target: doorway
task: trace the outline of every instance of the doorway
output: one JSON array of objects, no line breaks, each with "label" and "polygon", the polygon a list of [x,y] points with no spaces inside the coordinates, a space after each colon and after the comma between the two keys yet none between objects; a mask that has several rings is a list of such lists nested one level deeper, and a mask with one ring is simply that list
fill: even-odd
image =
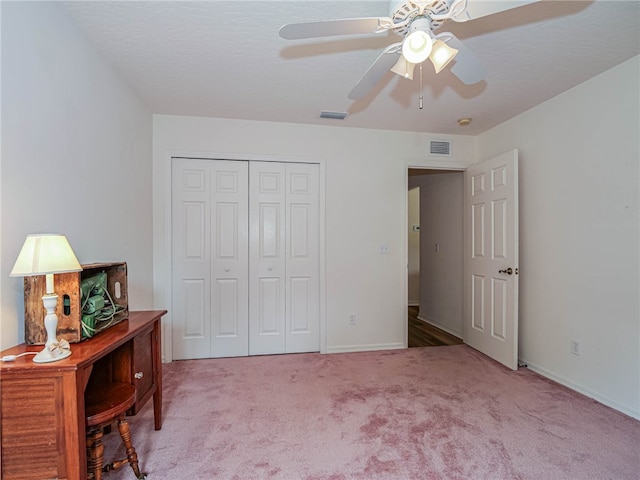
[{"label": "doorway", "polygon": [[[407,314],[409,347],[453,345],[462,343],[463,312],[463,171],[408,168],[408,258],[408,297]],[[418,293],[411,293],[411,285],[418,284]],[[410,259],[416,256],[420,259],[415,265]],[[417,243],[417,253],[411,253]]]}]

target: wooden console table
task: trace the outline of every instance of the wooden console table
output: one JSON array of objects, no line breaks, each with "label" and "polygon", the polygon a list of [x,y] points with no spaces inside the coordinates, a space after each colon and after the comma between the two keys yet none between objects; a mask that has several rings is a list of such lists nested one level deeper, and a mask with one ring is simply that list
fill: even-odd
[{"label": "wooden console table", "polygon": [[[60,361],[42,364],[33,363],[31,355],[20,357],[12,362],[1,362],[0,374],[1,428],[1,478],[7,480],[23,479],[27,480],[54,479],[83,480],[87,477],[86,464],[85,413],[84,402],[85,392],[93,383],[110,380],[131,382],[137,388],[137,401],[129,413],[134,414],[153,396],[155,430],[160,430],[162,425],[161,330],[160,321],[166,310],[131,312],[127,319],[81,343],[71,344],[72,355]],[[44,347],[21,344],[1,352],[0,356],[15,355],[28,351],[39,351]]]}]

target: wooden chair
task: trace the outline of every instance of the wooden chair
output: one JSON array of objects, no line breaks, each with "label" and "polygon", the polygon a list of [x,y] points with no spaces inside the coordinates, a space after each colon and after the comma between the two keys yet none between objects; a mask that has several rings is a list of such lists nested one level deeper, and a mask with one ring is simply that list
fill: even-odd
[{"label": "wooden chair", "polygon": [[[136,399],[136,390],[133,385],[126,383],[107,383],[100,385],[95,385],[85,393],[85,409],[87,433],[87,446],[88,480],[102,480],[102,473],[117,469],[128,462],[135,473],[137,479],[146,479],[146,474],[140,473],[136,451],[132,445],[128,422],[126,420],[126,411],[131,408]],[[127,459],[112,462],[103,467],[104,447],[102,443],[103,432],[106,427],[110,427],[116,419],[118,423],[118,429],[127,453]]]}]

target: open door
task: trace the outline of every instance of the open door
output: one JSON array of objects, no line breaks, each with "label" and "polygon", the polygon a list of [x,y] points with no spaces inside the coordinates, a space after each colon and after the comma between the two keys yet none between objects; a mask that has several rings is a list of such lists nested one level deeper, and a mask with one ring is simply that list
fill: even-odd
[{"label": "open door", "polygon": [[464,312],[463,335],[465,343],[512,369],[517,369],[518,355],[518,171],[518,151],[514,150],[468,168],[465,173],[464,186]]}]

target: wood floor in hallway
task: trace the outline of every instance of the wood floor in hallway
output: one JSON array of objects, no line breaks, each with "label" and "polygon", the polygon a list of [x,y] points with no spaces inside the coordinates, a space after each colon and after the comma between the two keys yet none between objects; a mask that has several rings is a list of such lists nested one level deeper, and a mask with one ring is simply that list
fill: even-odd
[{"label": "wood floor in hallway", "polygon": [[419,319],[418,318],[419,308],[416,306],[408,306],[408,347],[442,346],[463,344],[462,339],[450,334]]}]

